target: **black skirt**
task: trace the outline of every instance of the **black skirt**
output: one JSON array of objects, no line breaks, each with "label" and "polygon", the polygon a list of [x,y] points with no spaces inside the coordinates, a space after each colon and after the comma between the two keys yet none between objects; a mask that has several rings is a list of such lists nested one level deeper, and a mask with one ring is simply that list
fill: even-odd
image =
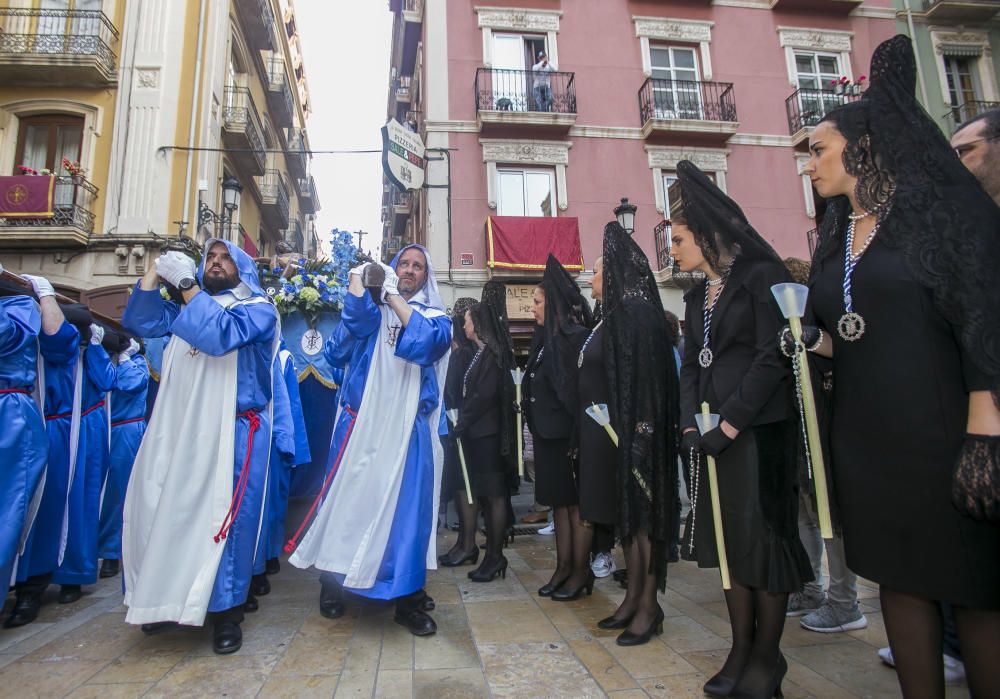
[{"label": "black skirt", "polygon": [[495,434],[477,438],[460,440],[464,451],[473,496],[490,498],[508,496],[508,491],[504,460],[500,453],[500,434]]},{"label": "black skirt", "polygon": [[440,498],[442,503],[447,503],[454,497],[456,493],[465,489],[464,480],[461,472],[457,447],[454,438],[446,435],[440,437],[443,453],[443,463]]},{"label": "black skirt", "polygon": [[564,507],[577,505],[579,501],[576,483],[575,462],[568,456],[569,444],[567,439],[546,439],[533,434],[535,473],[535,499],[537,503],[551,507]]}]

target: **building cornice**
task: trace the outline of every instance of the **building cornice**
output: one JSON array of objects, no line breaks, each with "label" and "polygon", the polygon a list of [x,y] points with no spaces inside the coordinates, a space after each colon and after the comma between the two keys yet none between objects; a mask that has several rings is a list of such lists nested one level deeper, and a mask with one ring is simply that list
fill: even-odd
[{"label": "building cornice", "polygon": [[479,28],[526,31],[549,32],[558,32],[562,11],[533,9],[529,8],[514,8],[483,6],[477,6],[473,8],[477,15]]},{"label": "building cornice", "polygon": [[780,46],[784,48],[791,48],[808,49],[837,52],[850,52],[854,32],[821,28],[777,26],[776,30],[779,35]]}]

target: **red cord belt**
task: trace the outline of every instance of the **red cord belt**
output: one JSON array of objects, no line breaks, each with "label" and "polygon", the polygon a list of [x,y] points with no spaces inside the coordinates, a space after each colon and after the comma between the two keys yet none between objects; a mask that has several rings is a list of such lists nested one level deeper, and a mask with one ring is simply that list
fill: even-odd
[{"label": "red cord belt", "polygon": [[113,427],[136,422],[140,422],[145,420],[144,415],[139,417],[112,422],[111,425]]},{"label": "red cord belt", "polygon": [[[86,409],[81,412],[81,417],[82,417],[100,408],[104,407],[106,401],[102,399],[102,400]],[[45,417],[46,420],[50,420],[71,417],[72,415],[72,411],[63,413],[50,415]]]},{"label": "red cord belt", "polygon": [[249,469],[255,434],[260,426],[260,419],[257,412],[252,409],[237,414],[237,417],[244,417],[248,419],[249,424],[247,448],[242,470],[235,489],[229,510],[224,519],[219,531],[214,535],[213,539],[217,543],[226,538],[237,516],[247,488],[249,477]]},{"label": "red cord belt", "polygon": [[23,394],[30,395],[31,391],[27,389],[21,388],[12,388],[8,389],[0,389],[0,394]]}]

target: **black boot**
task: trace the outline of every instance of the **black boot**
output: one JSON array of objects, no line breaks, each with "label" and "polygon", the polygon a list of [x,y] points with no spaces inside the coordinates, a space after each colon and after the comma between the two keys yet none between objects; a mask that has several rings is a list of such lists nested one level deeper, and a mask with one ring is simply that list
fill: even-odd
[{"label": "black boot", "polygon": [[266,574],[262,574],[258,575],[253,575],[251,580],[250,591],[253,595],[262,596],[266,596],[271,590],[271,586]]},{"label": "black boot", "polygon": [[223,655],[237,652],[242,646],[242,631],[239,623],[231,621],[220,621],[215,624],[213,640],[213,651],[217,654]]},{"label": "black boot", "polygon": [[15,604],[10,613],[3,623],[4,628],[14,628],[28,624],[32,622],[37,618],[41,605],[40,595],[27,594],[23,595],[18,594]]},{"label": "black boot", "polygon": [[69,604],[74,603],[82,597],[82,590],[80,585],[62,585],[58,597],[58,604]]},{"label": "black boot", "polygon": [[394,617],[395,622],[405,627],[415,636],[427,636],[436,633],[437,627],[433,619],[422,609],[427,596],[422,589],[410,595],[397,599]]},{"label": "black boot", "polygon": [[265,573],[268,575],[273,575],[279,573],[280,569],[280,560],[276,557],[267,560],[265,564]]},{"label": "black boot", "polygon": [[120,570],[120,561],[116,559],[103,559],[99,574],[99,578],[108,578],[116,576]]},{"label": "black boot", "polygon": [[244,610],[247,612],[254,612],[258,611],[259,607],[259,602],[253,593],[249,593],[246,601],[244,605]]},{"label": "black boot", "polygon": [[319,603],[319,609],[322,616],[331,619],[335,619],[341,617],[345,612],[345,606],[343,600],[343,589],[333,576],[324,574],[320,576],[321,586],[321,591]]}]

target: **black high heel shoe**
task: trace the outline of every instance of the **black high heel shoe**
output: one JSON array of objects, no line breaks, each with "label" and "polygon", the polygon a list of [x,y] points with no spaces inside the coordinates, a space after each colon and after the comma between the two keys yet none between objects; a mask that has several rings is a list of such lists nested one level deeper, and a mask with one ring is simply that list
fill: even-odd
[{"label": "black high heel shoe", "polygon": [[493,566],[487,568],[485,563],[475,570],[468,573],[468,576],[471,581],[479,583],[484,583],[492,581],[498,575],[505,580],[508,561],[505,557],[501,556]]},{"label": "black high heel shoe", "polygon": [[607,630],[624,629],[631,623],[634,613],[623,619],[618,619],[613,615],[600,620],[597,624],[598,628]]},{"label": "black high heel shoe", "polygon": [[657,607],[657,613],[652,622],[645,632],[638,634],[626,630],[616,638],[616,643],[621,646],[633,646],[642,645],[648,642],[654,633],[660,636],[663,632],[663,628],[664,614],[662,608]]},{"label": "black high heel shoe", "polygon": [[474,565],[478,562],[479,556],[479,549],[475,548],[469,552],[464,554],[459,554],[461,557],[450,558],[447,554],[439,557],[439,565],[446,567],[457,567],[465,564]]},{"label": "black high heel shoe", "polygon": [[557,582],[550,581],[538,589],[538,596],[543,597],[551,597],[555,591],[559,589],[568,579],[569,575]]},{"label": "black high heel shoe", "polygon": [[729,697],[739,679],[724,675],[720,672],[709,679],[703,687],[703,691],[705,695],[713,697]]},{"label": "black high heel shoe", "polygon": [[760,691],[741,689],[737,686],[728,696],[737,699],[770,699],[774,698],[783,699],[783,694],[781,685],[788,668],[787,662],[783,655],[779,653],[779,659],[768,684]]},{"label": "black high heel shoe", "polygon": [[592,571],[588,571],[588,577],[586,582],[574,589],[569,589],[563,586],[556,590],[551,595],[551,599],[558,601],[571,601],[579,598],[585,589],[588,596],[591,595],[596,577]]}]

